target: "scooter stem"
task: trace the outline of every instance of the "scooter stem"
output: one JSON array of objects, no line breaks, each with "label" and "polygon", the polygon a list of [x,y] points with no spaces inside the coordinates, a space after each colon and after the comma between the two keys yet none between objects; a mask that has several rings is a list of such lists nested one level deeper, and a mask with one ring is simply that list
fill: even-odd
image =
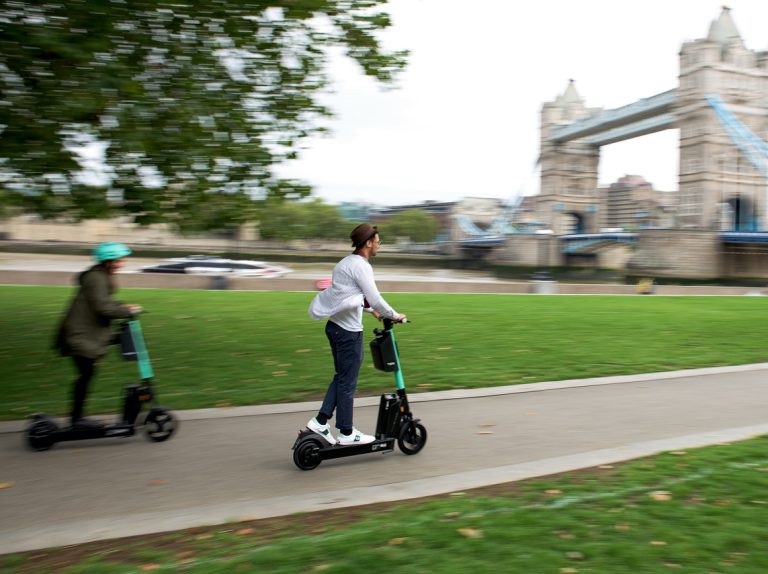
[{"label": "scooter stem", "polygon": [[391,337],[396,360],[397,365],[398,369],[394,372],[396,387],[399,391],[405,389],[405,383],[404,378],[401,367],[397,345],[395,340],[394,329],[393,330],[390,324],[388,329]]},{"label": "scooter stem", "polygon": [[147,349],[145,343],[140,323],[137,319],[133,319],[128,322],[132,338],[135,346],[138,359],[139,372],[141,379],[145,380],[153,378],[153,372]]}]

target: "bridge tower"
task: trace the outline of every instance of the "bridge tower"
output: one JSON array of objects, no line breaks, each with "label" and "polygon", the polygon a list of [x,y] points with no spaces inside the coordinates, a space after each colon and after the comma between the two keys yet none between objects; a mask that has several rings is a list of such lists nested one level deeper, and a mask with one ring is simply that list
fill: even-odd
[{"label": "bridge tower", "polygon": [[756,52],[746,48],[727,7],[712,23],[706,38],[684,43],[679,54],[679,82],[676,108],[677,126],[680,130],[680,151],[677,226],[702,229],[749,231],[768,228],[766,217],[766,181],[730,139],[707,101],[706,95],[718,94],[737,118],[763,140],[768,139],[768,52]]},{"label": "bridge tower", "polygon": [[577,91],[573,80],[570,80],[565,91],[552,102],[544,103],[541,112],[541,138],[540,145],[541,183],[540,192],[536,199],[536,217],[556,234],[596,232],[598,223],[598,194],[597,190],[598,176],[599,148],[580,140],[572,140],[562,144],[551,142],[550,137],[556,129],[589,117],[599,111],[599,108],[587,108]]}]

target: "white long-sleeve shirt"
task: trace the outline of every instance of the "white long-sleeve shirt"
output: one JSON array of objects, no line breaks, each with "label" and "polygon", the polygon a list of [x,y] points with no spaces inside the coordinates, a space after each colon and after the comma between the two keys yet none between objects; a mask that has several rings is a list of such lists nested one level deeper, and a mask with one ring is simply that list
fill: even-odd
[{"label": "white long-sleeve shirt", "polygon": [[362,317],[364,300],[368,302],[369,307],[386,317],[395,319],[398,314],[382,297],[376,285],[372,268],[367,259],[359,255],[351,254],[340,261],[334,268],[332,276],[332,285],[316,295],[309,307],[309,316],[316,320],[327,318],[347,331],[358,332],[363,330]]}]

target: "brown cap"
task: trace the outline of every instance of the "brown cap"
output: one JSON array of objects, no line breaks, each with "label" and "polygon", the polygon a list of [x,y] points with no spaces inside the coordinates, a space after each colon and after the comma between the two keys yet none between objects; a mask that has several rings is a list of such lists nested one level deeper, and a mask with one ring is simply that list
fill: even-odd
[{"label": "brown cap", "polygon": [[364,223],[357,226],[350,235],[350,239],[352,240],[352,246],[356,248],[362,247],[366,242],[374,237],[378,232],[377,226],[372,226],[366,223]]}]

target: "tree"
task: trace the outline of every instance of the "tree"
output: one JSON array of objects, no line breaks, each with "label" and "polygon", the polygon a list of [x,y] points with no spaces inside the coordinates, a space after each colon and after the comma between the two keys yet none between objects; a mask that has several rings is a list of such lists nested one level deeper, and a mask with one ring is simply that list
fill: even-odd
[{"label": "tree", "polygon": [[436,219],[430,214],[420,209],[409,209],[396,214],[383,226],[382,233],[386,235],[391,235],[401,239],[406,239],[415,242],[428,242],[433,240],[438,230],[438,225]]},{"label": "tree", "polygon": [[260,218],[260,234],[262,238],[280,240],[284,241],[298,239],[344,239],[344,232],[340,234],[339,230],[344,229],[345,221],[335,206],[325,204],[321,199],[315,199],[310,202],[296,202],[292,201],[276,202],[264,209]]},{"label": "tree", "polygon": [[[336,206],[326,204],[316,198],[314,201],[304,204],[305,215],[307,222],[306,238],[323,239],[338,241],[345,241],[351,228],[339,212]],[[345,228],[350,227],[349,231]]]},{"label": "tree", "polygon": [[[268,200],[305,197],[310,191],[308,185],[274,176],[272,166],[296,156],[300,140],[325,129],[321,121],[332,114],[317,98],[329,85],[326,69],[330,51],[340,48],[360,64],[365,74],[389,84],[405,63],[406,52],[383,51],[375,34],[391,25],[389,16],[378,9],[387,0],[210,0],[198,3],[192,0],[81,0],[28,2],[0,1],[0,182],[42,214],[71,213],[78,217],[101,215],[116,205],[137,215],[139,222],[169,221],[194,227],[207,227],[211,222],[195,223],[196,213],[209,203],[209,194],[220,194],[217,206],[231,212],[250,198]],[[109,196],[102,190],[100,202],[77,177],[85,162],[75,149],[102,150],[103,185],[111,185]]]}]

